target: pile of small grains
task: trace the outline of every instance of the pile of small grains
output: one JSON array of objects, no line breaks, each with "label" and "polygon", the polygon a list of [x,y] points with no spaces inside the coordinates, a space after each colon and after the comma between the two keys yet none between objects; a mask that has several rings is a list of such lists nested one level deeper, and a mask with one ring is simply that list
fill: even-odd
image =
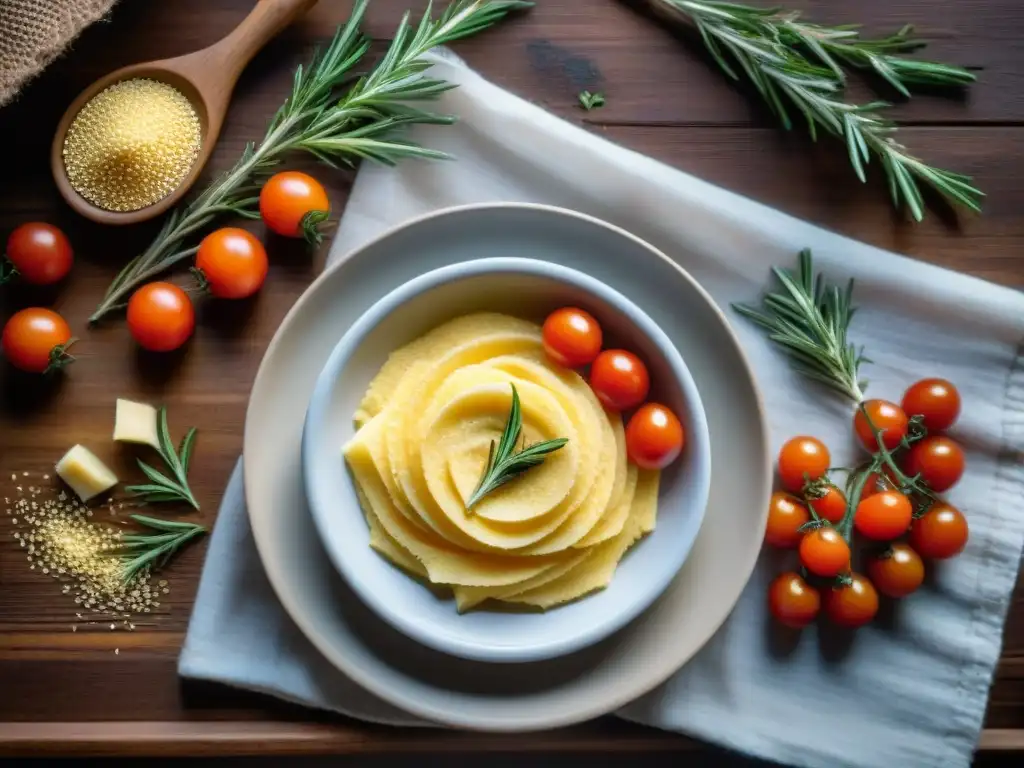
[{"label": "pile of small grains", "polygon": [[75,117],[66,134],[63,150],[64,163],[71,186],[89,201],[106,210],[122,212],[135,211],[158,202],[178,187],[187,175],[198,155],[201,139],[200,121],[190,101],[172,85],[146,78],[135,78],[111,85],[87,101]]},{"label": "pile of small grains", "polygon": [[[73,598],[77,608],[76,617],[85,623],[94,624],[99,622],[87,621],[85,612],[110,624],[110,629],[135,630],[135,623],[129,620],[138,615],[151,613],[160,607],[159,595],[169,593],[167,581],[152,582],[147,568],[126,584],[122,576],[122,562],[115,552],[121,540],[121,532],[116,527],[91,522],[94,511],[62,490],[28,484],[29,473],[11,476],[16,496],[4,498],[6,513],[13,527],[13,536],[23,550],[30,569],[52,577],[62,583],[61,593]],[[117,507],[110,499],[106,508],[113,513]],[[43,475],[43,480],[49,480],[49,475]]]}]

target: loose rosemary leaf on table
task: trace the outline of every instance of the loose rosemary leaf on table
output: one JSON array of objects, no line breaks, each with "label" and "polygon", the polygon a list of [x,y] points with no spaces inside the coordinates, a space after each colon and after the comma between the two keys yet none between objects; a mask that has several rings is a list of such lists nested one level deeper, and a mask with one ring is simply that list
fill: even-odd
[{"label": "loose rosemary leaf on table", "polygon": [[309,65],[296,68],[291,93],[270,121],[262,141],[248,144],[235,166],[187,204],[173,210],[149,247],[134,259],[117,276],[89,320],[94,323],[123,305],[136,287],[195,254],[197,247],[187,244],[221,215],[257,218],[260,185],[289,152],[306,152],[331,165],[352,165],[361,158],[392,165],[405,158],[444,159],[446,155],[401,138],[402,130],[413,124],[451,124],[455,118],[413,107],[410,102],[434,100],[455,85],[424,74],[431,64],[422,57],[433,48],[475,34],[499,22],[508,12],[533,5],[519,0],[454,0],[435,21],[429,5],[418,25],[411,25],[406,13],[384,58],[367,74],[352,82],[352,71],[369,49],[370,39],[359,31],[369,0],[356,0],[348,22],[338,29],[326,51],[314,55]]},{"label": "loose rosemary leaf on table", "polygon": [[139,467],[151,482],[147,484],[127,485],[124,490],[140,498],[147,503],[168,502],[186,502],[198,511],[199,505],[188,484],[187,476],[197,431],[195,427],[190,428],[176,450],[170,435],[167,419],[166,407],[161,407],[158,412],[158,452],[172,477],[168,477],[142,460],[137,460]]},{"label": "loose rosemary leaf on table", "polygon": [[880,100],[858,105],[842,99],[847,79],[842,65],[875,72],[908,98],[911,86],[923,85],[961,88],[975,80],[975,75],[964,68],[897,55],[924,46],[924,42],[911,38],[912,28],[908,26],[888,38],[873,40],[861,38],[856,26],[828,27],[801,21],[799,12],[707,0],[651,0],[656,4],[691,22],[699,32],[706,48],[729,78],[749,81],[786,129],[792,129],[791,109],[802,113],[813,139],[820,128],[844,141],[853,170],[862,182],[866,180],[865,167],[872,157],[877,157],[887,178],[894,205],[905,204],[917,222],[925,217],[921,186],[930,187],[951,202],[979,212],[983,193],[972,184],[971,177],[931,166],[915,156],[895,138],[898,126],[880,113],[891,104]]},{"label": "loose rosemary leaf on table", "polygon": [[856,310],[852,302],[853,280],[843,289],[827,283],[821,274],[814,275],[811,250],[806,249],[800,252],[797,270],[789,270],[773,266],[772,270],[783,290],[764,295],[761,308],[740,304],[732,304],[733,309],[766,330],[769,338],[784,350],[795,370],[857,403],[863,400],[867,382],[859,378],[859,366],[869,361],[848,339],[848,330]]}]

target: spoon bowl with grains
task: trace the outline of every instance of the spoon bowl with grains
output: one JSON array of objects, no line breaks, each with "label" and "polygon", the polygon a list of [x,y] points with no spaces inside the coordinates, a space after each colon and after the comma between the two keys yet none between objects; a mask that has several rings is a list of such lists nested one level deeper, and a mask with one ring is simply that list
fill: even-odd
[{"label": "spoon bowl with grains", "polygon": [[68,108],[58,126],[51,149],[51,168],[57,187],[68,204],[80,214],[99,223],[121,225],[147,220],[164,212],[176,204],[195,182],[215,146],[235,83],[247,63],[265,43],[313,5],[317,0],[259,0],[254,9],[231,33],[213,45],[184,56],[127,66],[100,78],[84,90]]}]

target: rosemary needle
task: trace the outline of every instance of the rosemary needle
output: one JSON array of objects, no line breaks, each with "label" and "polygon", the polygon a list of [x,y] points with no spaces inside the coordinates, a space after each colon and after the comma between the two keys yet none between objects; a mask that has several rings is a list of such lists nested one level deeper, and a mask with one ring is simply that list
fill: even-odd
[{"label": "rosemary needle", "polygon": [[171,440],[167,419],[166,407],[160,407],[158,414],[158,452],[173,478],[168,477],[141,460],[137,460],[139,467],[151,482],[144,484],[126,486],[125,491],[139,497],[147,503],[164,502],[185,502],[199,511],[199,505],[188,484],[187,474],[197,431],[195,427],[189,429],[177,450]]},{"label": "rosemary needle", "polygon": [[404,15],[388,51],[376,67],[353,83],[352,71],[369,49],[370,39],[359,31],[369,0],[356,0],[347,23],[339,28],[324,54],[315,54],[309,65],[297,67],[291,93],[271,120],[261,142],[248,144],[235,165],[188,204],[174,209],[150,245],[118,274],[89,320],[95,322],[123,305],[135,288],[195,253],[198,248],[187,243],[222,214],[258,218],[258,195],[263,179],[289,152],[304,151],[329,164],[353,166],[360,158],[392,165],[405,158],[444,159],[446,155],[400,138],[400,130],[414,124],[451,124],[455,118],[412,107],[411,102],[434,100],[455,85],[424,74],[431,63],[422,57],[431,49],[477,33],[499,22],[508,12],[532,5],[518,0],[453,0],[439,18],[433,20],[429,4],[418,26],[409,23],[409,14]]},{"label": "rosemary needle", "polygon": [[542,463],[547,455],[558,450],[568,443],[568,438],[556,438],[527,446],[515,453],[515,447],[520,437],[522,426],[521,404],[515,385],[511,385],[512,389],[512,401],[508,417],[498,444],[491,442],[486,466],[477,486],[466,503],[467,510],[471,508],[489,493],[533,467]]},{"label": "rosemary needle", "polygon": [[596,108],[603,107],[606,102],[604,95],[600,93],[593,93],[587,90],[583,90],[578,96],[578,100],[583,109],[589,111]]},{"label": "rosemary needle", "polygon": [[796,271],[773,267],[773,272],[784,290],[764,295],[761,309],[742,304],[732,304],[733,309],[766,330],[769,338],[785,351],[795,369],[857,403],[863,400],[867,382],[859,379],[859,365],[869,360],[847,340],[849,326],[855,312],[852,302],[853,280],[844,289],[826,283],[822,275],[814,275],[811,250],[801,250]]}]

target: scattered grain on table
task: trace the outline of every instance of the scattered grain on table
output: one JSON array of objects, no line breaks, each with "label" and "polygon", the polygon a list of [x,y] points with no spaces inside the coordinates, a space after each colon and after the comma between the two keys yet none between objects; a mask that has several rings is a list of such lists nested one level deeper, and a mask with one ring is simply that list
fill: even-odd
[{"label": "scattered grain on table", "polygon": [[[70,597],[81,610],[74,615],[81,624],[85,616],[81,611],[86,611],[109,623],[110,630],[134,631],[135,625],[130,619],[140,614],[152,612],[160,607],[159,595],[170,593],[166,578],[153,584],[149,571],[143,571],[127,584],[123,577],[123,563],[116,551],[121,544],[121,531],[113,526],[92,522],[93,510],[59,488],[30,485],[26,491],[18,485],[16,495],[4,497],[6,515],[10,520],[13,538],[24,552],[28,567],[60,582],[60,595]],[[106,506],[109,513],[116,506],[112,498]],[[73,624],[72,631],[77,633],[79,624]]]}]

